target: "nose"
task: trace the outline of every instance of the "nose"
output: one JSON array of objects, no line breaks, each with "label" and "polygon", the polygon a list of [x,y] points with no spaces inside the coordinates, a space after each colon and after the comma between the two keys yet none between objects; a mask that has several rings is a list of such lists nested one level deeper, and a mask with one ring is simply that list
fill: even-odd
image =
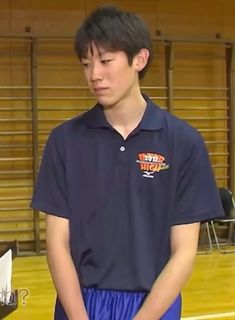
[{"label": "nose", "polygon": [[102,66],[98,63],[93,63],[95,64],[92,64],[90,72],[90,80],[91,82],[95,82],[99,80],[102,80],[103,74],[102,70]]}]

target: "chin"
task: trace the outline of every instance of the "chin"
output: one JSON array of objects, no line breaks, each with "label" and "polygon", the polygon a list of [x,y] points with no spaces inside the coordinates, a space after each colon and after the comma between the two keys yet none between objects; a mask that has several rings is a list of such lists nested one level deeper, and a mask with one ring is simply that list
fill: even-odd
[{"label": "chin", "polygon": [[96,97],[96,98],[98,102],[98,103],[107,108],[111,107],[116,104],[116,101],[112,99],[103,97],[104,98],[100,97]]}]

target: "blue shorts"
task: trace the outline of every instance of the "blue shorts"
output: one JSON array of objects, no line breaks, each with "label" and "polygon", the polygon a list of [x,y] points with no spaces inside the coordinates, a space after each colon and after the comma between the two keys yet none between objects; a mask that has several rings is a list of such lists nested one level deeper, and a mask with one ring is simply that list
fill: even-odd
[{"label": "blue shorts", "polygon": [[[91,288],[82,288],[83,296],[86,309],[90,320],[132,320],[135,315],[138,311],[143,303],[147,295],[146,292],[118,291],[107,290],[103,290]],[[161,320],[180,320],[181,312],[181,296],[179,295],[172,305],[167,311],[161,318]],[[68,320],[68,319],[58,298],[57,300],[55,310],[54,320]]]}]

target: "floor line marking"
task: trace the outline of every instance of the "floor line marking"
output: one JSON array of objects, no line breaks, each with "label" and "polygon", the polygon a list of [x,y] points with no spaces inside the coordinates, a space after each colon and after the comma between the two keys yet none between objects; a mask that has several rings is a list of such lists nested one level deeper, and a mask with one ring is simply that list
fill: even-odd
[{"label": "floor line marking", "polygon": [[235,312],[226,312],[228,313],[223,313],[211,314],[195,316],[185,317],[181,318],[181,320],[201,320],[214,319],[218,319],[222,317],[226,317],[228,318],[233,317],[235,316]]}]

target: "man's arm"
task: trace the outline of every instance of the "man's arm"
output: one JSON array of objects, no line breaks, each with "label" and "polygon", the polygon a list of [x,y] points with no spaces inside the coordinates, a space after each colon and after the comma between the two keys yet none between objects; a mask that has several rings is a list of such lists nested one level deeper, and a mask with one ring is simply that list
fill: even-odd
[{"label": "man's arm", "polygon": [[69,320],[88,320],[88,316],[85,309],[79,281],[70,252],[69,239],[69,223],[68,219],[63,218],[56,216],[47,214],[46,219],[46,232],[47,254],[48,263],[54,284],[60,300]]},{"label": "man's arm", "polygon": [[163,270],[155,281],[151,290],[144,303],[139,311],[134,318],[134,320],[158,320],[167,310],[176,298],[185,284],[191,273],[193,266],[197,250],[200,223],[191,223],[193,224],[178,225],[171,227],[171,257]]}]

